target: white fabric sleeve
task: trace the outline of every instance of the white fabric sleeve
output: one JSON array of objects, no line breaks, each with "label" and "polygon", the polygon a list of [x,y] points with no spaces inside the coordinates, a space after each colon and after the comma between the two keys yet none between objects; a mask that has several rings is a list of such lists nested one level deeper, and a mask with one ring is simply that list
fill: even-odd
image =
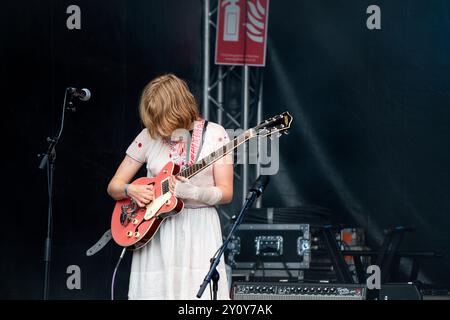
[{"label": "white fabric sleeve", "polygon": [[143,129],[129,146],[126,151],[126,154],[130,157],[139,162],[144,163],[147,161],[146,156],[151,140],[150,136],[147,129]]},{"label": "white fabric sleeve", "polygon": [[196,201],[204,203],[212,206],[219,203],[222,198],[222,193],[221,189],[215,186],[207,187],[200,187],[193,185],[189,183],[188,179],[183,179],[182,181],[178,181],[175,186],[174,193],[175,196],[182,199],[187,199]]}]

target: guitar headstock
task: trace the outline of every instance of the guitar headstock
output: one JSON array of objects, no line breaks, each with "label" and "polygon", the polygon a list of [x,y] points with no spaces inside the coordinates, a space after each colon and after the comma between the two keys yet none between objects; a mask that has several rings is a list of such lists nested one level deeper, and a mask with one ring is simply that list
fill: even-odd
[{"label": "guitar headstock", "polygon": [[293,118],[287,111],[279,115],[267,119],[254,128],[253,127],[254,135],[257,136],[262,137],[271,135],[275,133],[282,133],[287,134],[291,126]]}]

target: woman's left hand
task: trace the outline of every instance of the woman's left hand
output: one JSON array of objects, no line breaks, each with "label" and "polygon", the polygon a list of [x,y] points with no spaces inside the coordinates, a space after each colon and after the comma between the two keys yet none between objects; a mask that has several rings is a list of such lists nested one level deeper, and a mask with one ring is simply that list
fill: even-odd
[{"label": "woman's left hand", "polygon": [[182,182],[186,182],[190,181],[186,178],[179,176],[171,176],[169,182],[169,189],[172,194],[174,194],[175,190],[175,187],[177,183]]}]

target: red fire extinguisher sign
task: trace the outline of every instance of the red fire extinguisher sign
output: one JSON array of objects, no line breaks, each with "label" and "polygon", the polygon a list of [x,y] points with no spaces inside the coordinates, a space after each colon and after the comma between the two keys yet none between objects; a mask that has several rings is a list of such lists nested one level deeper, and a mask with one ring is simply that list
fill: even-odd
[{"label": "red fire extinguisher sign", "polygon": [[215,64],[236,65],[265,66],[266,54],[269,5],[269,0],[218,0],[217,26],[215,60]]}]

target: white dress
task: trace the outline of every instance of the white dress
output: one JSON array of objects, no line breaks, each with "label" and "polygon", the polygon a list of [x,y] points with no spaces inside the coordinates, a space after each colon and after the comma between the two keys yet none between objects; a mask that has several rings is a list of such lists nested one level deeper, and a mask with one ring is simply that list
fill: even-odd
[{"label": "white dress", "polygon": [[[196,295],[209,269],[211,259],[223,242],[219,217],[215,208],[208,205],[185,200],[185,208],[179,215],[166,219],[153,239],[143,248],[133,252],[128,295],[129,299],[197,299]],[[144,128],[127,150],[127,155],[140,162],[147,163],[147,175],[151,177],[157,175],[165,164],[171,160],[169,146],[160,139],[152,139]],[[209,122],[205,134],[204,142],[200,155],[200,159],[206,156],[229,141],[229,137],[223,127],[215,123]],[[190,179],[190,183],[201,187],[214,186],[213,170],[212,165]],[[218,295],[218,299],[229,299],[228,285],[223,258],[218,267],[220,277]],[[203,294],[202,299],[210,299],[210,292],[208,287]]]}]

